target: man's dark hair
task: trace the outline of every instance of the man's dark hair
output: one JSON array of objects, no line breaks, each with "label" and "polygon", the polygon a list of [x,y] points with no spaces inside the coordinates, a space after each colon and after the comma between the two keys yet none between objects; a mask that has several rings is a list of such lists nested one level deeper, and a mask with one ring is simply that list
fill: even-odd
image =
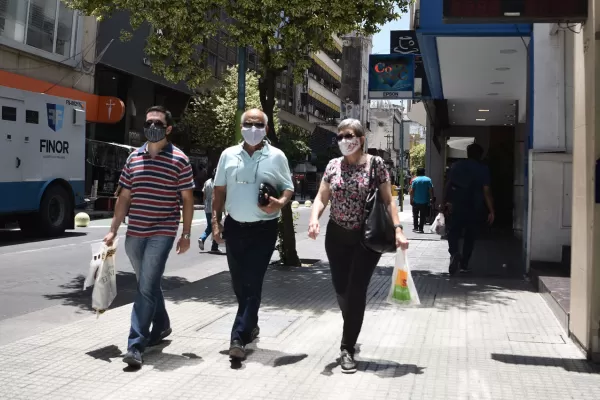
[{"label": "man's dark hair", "polygon": [[480,162],[483,156],[483,149],[480,145],[476,143],[473,143],[468,146],[467,147],[467,158],[475,160]]},{"label": "man's dark hair", "polygon": [[417,171],[417,176],[424,176],[426,172],[425,169],[426,168],[418,168]]},{"label": "man's dark hair", "polygon": [[167,125],[168,126],[172,126],[173,124],[173,118],[171,112],[164,107],[162,106],[156,105],[158,106],[153,106],[147,109],[146,111],[146,115],[151,112],[159,112],[164,114]]}]

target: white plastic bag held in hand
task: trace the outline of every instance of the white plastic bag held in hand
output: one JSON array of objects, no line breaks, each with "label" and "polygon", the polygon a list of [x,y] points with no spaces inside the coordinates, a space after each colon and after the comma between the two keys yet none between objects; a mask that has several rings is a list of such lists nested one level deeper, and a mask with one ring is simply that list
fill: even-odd
[{"label": "white plastic bag held in hand", "polygon": [[412,277],[405,252],[398,250],[396,254],[396,260],[390,289],[387,300],[390,304],[408,306],[416,306],[421,304],[417,290]]},{"label": "white plastic bag held in hand", "polygon": [[430,233],[434,233],[443,236],[445,233],[445,217],[443,213],[438,213],[430,229]]},{"label": "white plastic bag held in hand", "polygon": [[116,251],[118,244],[118,238],[112,246],[108,246],[103,243],[92,244],[92,258],[87,278],[84,283],[84,289],[93,285],[94,287],[92,294],[92,307],[98,314],[102,313],[108,308],[115,298],[117,293],[116,277],[115,258]]}]

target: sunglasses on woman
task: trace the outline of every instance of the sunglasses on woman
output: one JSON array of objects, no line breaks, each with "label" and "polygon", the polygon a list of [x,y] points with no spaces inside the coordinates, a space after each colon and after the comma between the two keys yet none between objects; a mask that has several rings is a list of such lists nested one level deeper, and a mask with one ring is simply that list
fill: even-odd
[{"label": "sunglasses on woman", "polygon": [[344,139],[349,139],[347,140],[357,137],[352,133],[347,132],[349,133],[345,133],[338,135],[337,136],[337,141],[340,142]]},{"label": "sunglasses on woman", "polygon": [[144,123],[144,127],[146,128],[150,128],[153,125],[158,128],[163,128],[167,125],[160,120],[148,120]]}]

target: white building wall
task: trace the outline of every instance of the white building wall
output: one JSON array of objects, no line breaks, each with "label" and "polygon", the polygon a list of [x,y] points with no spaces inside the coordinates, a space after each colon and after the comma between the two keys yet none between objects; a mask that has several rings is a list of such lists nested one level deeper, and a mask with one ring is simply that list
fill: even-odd
[{"label": "white building wall", "polygon": [[528,245],[528,260],[536,261],[560,262],[562,258],[562,246],[571,244],[571,228],[570,217],[571,213],[572,161],[573,136],[571,128],[573,120],[573,96],[567,96],[567,87],[573,85],[572,67],[567,60],[565,52],[565,32],[553,24],[534,24],[534,72],[533,149],[530,157],[529,204]]}]

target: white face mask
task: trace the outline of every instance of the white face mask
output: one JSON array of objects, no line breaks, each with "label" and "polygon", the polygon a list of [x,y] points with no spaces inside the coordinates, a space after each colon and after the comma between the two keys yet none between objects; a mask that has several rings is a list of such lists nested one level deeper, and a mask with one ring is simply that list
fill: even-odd
[{"label": "white face mask", "polygon": [[242,135],[246,143],[251,146],[255,146],[261,143],[266,135],[266,128],[258,128],[253,126],[251,127],[242,127]]},{"label": "white face mask", "polygon": [[339,142],[339,146],[341,153],[345,156],[351,155],[352,154],[359,150],[361,146],[360,138],[356,137],[349,139],[344,138]]}]

